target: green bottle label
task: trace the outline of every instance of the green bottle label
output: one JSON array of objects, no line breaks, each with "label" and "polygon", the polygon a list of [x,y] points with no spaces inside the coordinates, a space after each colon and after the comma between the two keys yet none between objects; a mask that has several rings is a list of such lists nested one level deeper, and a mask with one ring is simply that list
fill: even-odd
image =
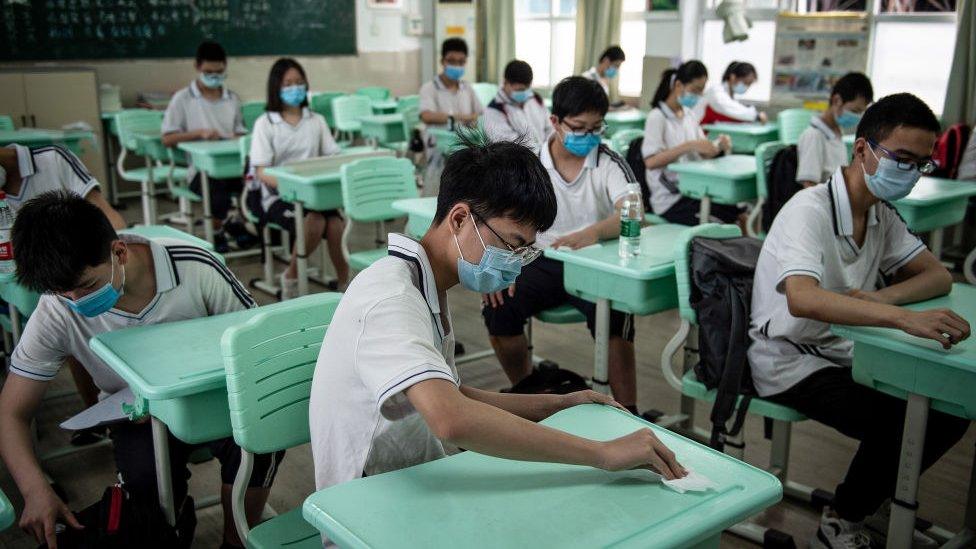
[{"label": "green bottle label", "polygon": [[620,232],[620,237],[639,237],[641,232],[640,221],[632,219],[631,220],[625,219],[621,219]]}]

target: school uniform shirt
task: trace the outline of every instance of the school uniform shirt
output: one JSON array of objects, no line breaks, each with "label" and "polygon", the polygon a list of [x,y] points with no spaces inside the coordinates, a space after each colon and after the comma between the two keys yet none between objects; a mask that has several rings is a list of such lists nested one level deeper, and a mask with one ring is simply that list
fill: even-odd
[{"label": "school uniform shirt", "polygon": [[11,143],[7,148],[13,148],[16,152],[19,172],[22,179],[18,194],[6,193],[6,200],[12,211],[16,214],[20,207],[28,201],[46,192],[53,191],[66,191],[84,198],[93,190],[99,187],[99,183],[91,175],[77,156],[65,148],[56,145],[31,148]]},{"label": "school uniform shirt", "polygon": [[600,76],[596,66],[592,66],[591,68],[584,72],[583,72],[581,76],[597,82],[600,84],[606,94],[609,96],[609,80]]},{"label": "school uniform shirt", "polygon": [[[644,158],[681,145],[686,142],[705,138],[705,134],[692,110],[682,106],[683,115],[680,119],[663,101],[648,114],[645,124],[641,154]],[[654,213],[660,215],[664,213],[680,199],[677,174],[664,168],[646,169],[646,179],[651,192],[651,205]],[[689,152],[678,158],[675,162],[685,162],[701,160],[701,155],[696,152]]]},{"label": "school uniform shirt", "polygon": [[[254,125],[249,156],[253,168],[279,166],[287,163],[311,158],[338,154],[340,150],[323,116],[304,107],[300,121],[295,125],[290,124],[277,112],[267,112],[258,117]],[[261,189],[261,201],[262,207],[266,212],[279,198],[277,190],[261,183],[255,176],[248,182],[249,190]]]},{"label": "school uniform shirt", "polygon": [[798,158],[796,182],[810,181],[821,183],[825,181],[840,167],[848,165],[849,161],[847,148],[843,141],[820,117],[816,116],[811,121],[810,126],[800,135],[797,145],[797,154]]},{"label": "school uniform shirt", "polygon": [[830,333],[828,323],[791,316],[785,293],[785,278],[792,276],[808,276],[817,280],[823,289],[843,294],[853,290],[872,291],[877,289],[880,275],[891,276],[925,249],[925,245],[911,232],[893,207],[884,201],[872,206],[867,215],[867,226],[863,244],[859,248],[853,238],[854,226],[849,198],[842,171],[839,167],[825,185],[818,185],[801,191],[788,201],[776,218],[764,242],[757,265],[752,296],[750,334],[752,341],[748,354],[755,386],[761,397],[783,392],[824,367],[851,367],[853,342]]},{"label": "school uniform shirt", "polygon": [[421,415],[414,409],[405,393],[408,388],[425,380],[438,379],[460,386],[460,380],[454,362],[454,339],[446,295],[438,296],[433,274],[427,255],[419,242],[399,234],[389,234],[387,255],[354,277],[337,308],[325,336],[314,371],[309,408],[311,443],[315,470],[316,488],[321,489],[360,477],[396,470],[442,457],[445,453],[441,442],[431,433]]},{"label": "school uniform shirt", "polygon": [[494,99],[489,104],[484,114],[484,128],[487,135],[494,141],[511,141],[524,140],[525,144],[537,152],[546,139],[551,129],[550,114],[544,103],[543,98],[537,94],[523,103],[519,104],[511,99],[507,94],[500,90]]},{"label": "school uniform shirt", "polygon": [[725,121],[738,122],[755,122],[758,118],[758,112],[755,107],[746,105],[735,99],[729,91],[728,84],[723,82],[713,84],[706,88],[703,98],[698,104],[695,109],[701,124]]},{"label": "school uniform shirt", "polygon": [[556,219],[550,229],[537,235],[536,246],[547,247],[559,237],[585,228],[606,218],[615,212],[615,204],[627,194],[627,185],[637,181],[623,157],[602,144],[596,147],[585,158],[583,167],[574,181],[565,181],[556,168],[550,150],[552,139],[556,138],[555,132],[540,150],[540,160],[548,172],[556,195],[557,207]]},{"label": "school uniform shirt", "polygon": [[[220,99],[212,101],[203,96],[198,86],[198,80],[193,80],[188,86],[176,92],[171,99],[163,118],[161,129],[161,134],[182,133],[205,129],[214,129],[224,136],[242,135],[248,132],[243,122],[240,97],[224,85]],[[196,172],[191,166],[190,178],[194,177]]]},{"label": "school uniform shirt", "polygon": [[67,356],[76,358],[92,377],[95,384],[104,395],[112,394],[126,388],[126,382],[89,348],[89,340],[96,335],[135,326],[143,326],[215,315],[254,307],[255,303],[246,289],[228,269],[208,251],[179,240],[163,238],[149,240],[135,235],[120,234],[119,238],[128,244],[148,244],[151,251],[156,288],[156,295],[141,312],[131,313],[114,308],[96,317],[89,318],[73,311],[64,298],[51,294],[42,295],[24,330],[23,334],[11,357],[10,372],[33,380],[49,381],[54,378]]},{"label": "school uniform shirt", "polygon": [[[438,75],[434,79],[423,84],[419,92],[419,112],[426,111],[444,113],[453,116],[479,114],[483,113],[483,108],[472,87],[466,81],[459,81],[457,90],[453,90],[447,87]],[[432,125],[436,127],[445,127],[445,125]]]}]

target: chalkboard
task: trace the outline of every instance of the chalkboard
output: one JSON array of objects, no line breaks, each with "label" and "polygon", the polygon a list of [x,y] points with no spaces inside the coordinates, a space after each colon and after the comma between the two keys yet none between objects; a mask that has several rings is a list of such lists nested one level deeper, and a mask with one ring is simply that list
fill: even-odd
[{"label": "chalkboard", "polygon": [[41,60],[193,57],[198,43],[207,38],[219,41],[230,55],[339,55],[356,53],[355,26],[355,0],[0,0],[0,60]]}]

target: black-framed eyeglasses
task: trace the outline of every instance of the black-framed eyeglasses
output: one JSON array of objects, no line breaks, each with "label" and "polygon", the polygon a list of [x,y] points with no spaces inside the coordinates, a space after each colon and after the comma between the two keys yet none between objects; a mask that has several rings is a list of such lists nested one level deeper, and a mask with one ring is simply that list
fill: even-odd
[{"label": "black-framed eyeglasses", "polygon": [[880,150],[884,156],[896,162],[898,168],[904,171],[918,170],[922,175],[928,175],[934,172],[937,166],[934,160],[930,157],[918,161],[906,159],[898,156],[895,152],[884,147],[870,139],[866,139],[867,143],[873,148]]},{"label": "black-framed eyeglasses", "polygon": [[492,228],[489,223],[485,220],[483,216],[472,211],[473,216],[477,218],[479,222],[486,227],[521,261],[523,265],[527,265],[536,259],[541,255],[542,250],[532,245],[522,246],[515,246],[511,244]]},{"label": "black-framed eyeglasses", "polygon": [[592,130],[578,129],[573,128],[563,120],[559,121],[568,129],[568,133],[579,137],[583,137],[590,134],[601,137],[605,134],[608,128],[608,125],[604,120],[598,128]]}]

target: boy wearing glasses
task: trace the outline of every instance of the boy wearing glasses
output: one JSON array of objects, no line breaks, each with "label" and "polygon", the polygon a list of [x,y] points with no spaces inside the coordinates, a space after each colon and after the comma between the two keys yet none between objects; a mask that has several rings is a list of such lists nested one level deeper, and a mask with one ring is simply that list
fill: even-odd
[{"label": "boy wearing glasses", "polygon": [[[749,359],[754,384],[761,397],[786,405],[861,442],[843,482],[836,488],[833,510],[825,510],[813,547],[842,547],[883,546],[891,504],[882,504],[894,495],[906,402],[895,398],[856,383],[851,377],[852,343],[831,333],[830,324],[879,326],[899,329],[914,336],[935,340],[946,349],[970,336],[969,322],[949,310],[910,311],[897,306],[949,293],[953,277],[907,227],[890,203],[909,194],[921,175],[933,170],[931,155],[940,126],[932,111],[914,95],[903,93],[885,97],[868,109],[857,127],[852,165],[838,168],[827,182],[798,192],[781,210],[764,242],[756,270],[752,301]],[[931,410],[921,469],[931,466],[964,435],[969,422]]]},{"label": "boy wearing glasses", "polygon": [[[564,79],[555,87],[552,98],[551,134],[539,151],[539,157],[551,181],[557,205],[555,220],[550,228],[538,231],[537,244],[540,248],[565,246],[576,250],[619,235],[619,205],[627,191],[627,184],[637,181],[623,158],[600,143],[605,129],[604,118],[608,110],[608,99],[599,83],[583,77],[575,76]],[[595,304],[570,295],[564,290],[562,262],[542,257],[524,269],[517,283],[501,291],[486,294],[483,313],[494,351],[513,385],[532,373],[532,364],[524,329],[525,322],[538,312],[568,303],[585,314],[590,332],[595,333]],[[632,412],[636,412],[636,385],[633,316],[612,310],[609,353],[609,380],[615,399]]]}]

